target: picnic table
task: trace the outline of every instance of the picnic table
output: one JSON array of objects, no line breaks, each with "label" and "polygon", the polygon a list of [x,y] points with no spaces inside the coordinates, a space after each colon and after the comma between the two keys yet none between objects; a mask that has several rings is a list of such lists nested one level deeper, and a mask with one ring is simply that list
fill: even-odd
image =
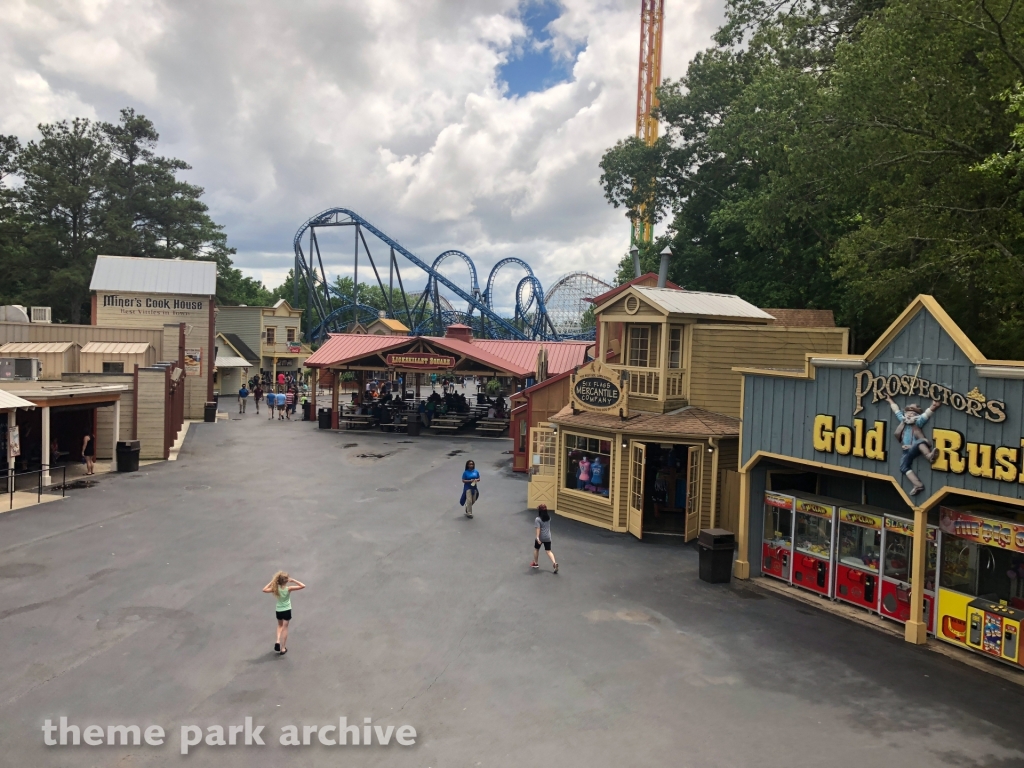
[{"label": "picnic table", "polygon": [[497,418],[480,418],[476,424],[476,432],[493,436],[499,436],[508,430],[509,423],[509,419]]},{"label": "picnic table", "polygon": [[370,429],[378,420],[374,415],[352,414],[343,414],[340,420],[340,422],[345,424],[346,429]]},{"label": "picnic table", "polygon": [[430,424],[431,428],[436,430],[456,432],[463,426],[473,420],[466,415],[454,414],[435,416]]}]

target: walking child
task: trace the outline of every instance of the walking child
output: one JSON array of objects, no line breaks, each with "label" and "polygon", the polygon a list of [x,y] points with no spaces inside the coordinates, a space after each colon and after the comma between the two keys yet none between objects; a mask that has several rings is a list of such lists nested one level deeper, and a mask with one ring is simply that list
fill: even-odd
[{"label": "walking child", "polygon": [[543,546],[553,565],[553,573],[558,574],[559,566],[551,547],[550,516],[546,505],[542,504],[538,506],[538,515],[535,521],[535,531],[534,554],[530,567],[536,569],[540,567],[538,561],[541,547]]},{"label": "walking child", "polygon": [[287,645],[289,624],[292,617],[291,592],[304,589],[306,585],[294,579],[290,578],[288,572],[278,571],[262,591],[276,596],[277,639],[273,649],[281,655],[287,654]]}]

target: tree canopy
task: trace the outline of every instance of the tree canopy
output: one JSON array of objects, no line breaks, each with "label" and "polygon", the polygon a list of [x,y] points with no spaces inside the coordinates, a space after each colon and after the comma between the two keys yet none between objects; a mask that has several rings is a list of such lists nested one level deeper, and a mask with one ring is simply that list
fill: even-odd
[{"label": "tree canopy", "polygon": [[831,6],[815,0],[729,0],[727,18],[712,47],[695,56],[682,79],[662,85],[658,115],[668,131],[652,148],[631,137],[617,143],[601,160],[606,198],[632,218],[643,204],[668,223],[668,232],[641,255],[645,266],[656,270],[657,253],[668,243],[674,252],[669,278],[690,289],[736,293],[761,306],[835,309],[838,321],[852,327],[855,347],[864,350],[917,293],[933,293],[985,353],[994,358],[1024,357],[1024,91],[1024,6],[1009,0],[842,0]]},{"label": "tree canopy", "polygon": [[217,301],[226,304],[265,304],[271,295],[259,281],[248,278],[232,266],[233,248],[229,248],[223,228],[212,220],[202,199],[203,189],[178,177],[191,166],[181,160],[159,156],[156,151],[159,136],[152,122],[130,108],[122,110],[116,124],[79,119],[39,125],[40,138],[22,146],[14,136],[0,136],[0,275],[0,302],[50,305],[56,321],[81,322],[89,307],[88,286],[97,254],[212,260],[218,264]]}]

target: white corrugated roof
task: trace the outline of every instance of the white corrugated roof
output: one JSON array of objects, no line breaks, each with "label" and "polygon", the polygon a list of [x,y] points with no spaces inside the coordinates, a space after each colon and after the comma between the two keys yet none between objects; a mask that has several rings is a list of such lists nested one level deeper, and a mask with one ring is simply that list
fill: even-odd
[{"label": "white corrugated roof", "polygon": [[19,408],[34,408],[35,404],[29,401],[23,399],[5,390],[0,389],[0,410],[7,410]]},{"label": "white corrugated roof", "polygon": [[99,255],[97,259],[90,285],[90,290],[150,293],[181,294],[203,296],[210,296],[216,294],[216,280],[217,268],[215,262],[205,261],[111,256]]},{"label": "white corrugated roof", "polygon": [[253,367],[253,364],[241,357],[229,354],[222,354],[218,352],[215,363],[216,368],[243,368]]},{"label": "white corrugated roof", "polygon": [[774,320],[773,316],[735,295],[676,290],[668,288],[655,288],[635,286],[631,288],[650,302],[668,312],[698,316],[743,319],[753,319],[767,321]]},{"label": "white corrugated roof", "polygon": [[81,350],[82,353],[89,354],[102,354],[125,355],[145,354],[151,346],[148,342],[95,342],[88,342]]},{"label": "white corrugated roof", "polygon": [[32,354],[59,353],[65,352],[73,346],[76,342],[10,342],[0,347],[0,356],[10,356]]}]

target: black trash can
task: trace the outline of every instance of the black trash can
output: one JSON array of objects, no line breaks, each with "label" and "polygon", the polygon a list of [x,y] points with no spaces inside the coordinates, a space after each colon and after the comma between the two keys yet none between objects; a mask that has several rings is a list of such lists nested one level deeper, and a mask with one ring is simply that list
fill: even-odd
[{"label": "black trash can", "polygon": [[217,409],[218,407],[216,402],[206,402],[204,410],[204,422],[211,423],[216,421],[217,415]]},{"label": "black trash can", "polygon": [[310,400],[305,400],[302,405],[303,413],[303,421],[311,421],[311,416],[312,404]]},{"label": "black trash can", "polygon": [[321,429],[330,429],[332,420],[332,408],[320,408],[318,412],[318,427]]},{"label": "black trash can", "polygon": [[733,557],[735,546],[735,536],[733,532],[717,528],[700,530],[698,539],[699,549],[699,579],[711,583],[727,583],[731,581]]},{"label": "black trash can", "polygon": [[133,472],[138,471],[139,467],[140,445],[140,440],[131,440],[127,441],[119,441],[116,446],[116,466],[117,472]]},{"label": "black trash can", "polygon": [[419,414],[415,412],[409,412],[407,416],[407,434],[410,436],[420,436],[422,425],[420,419]]}]

